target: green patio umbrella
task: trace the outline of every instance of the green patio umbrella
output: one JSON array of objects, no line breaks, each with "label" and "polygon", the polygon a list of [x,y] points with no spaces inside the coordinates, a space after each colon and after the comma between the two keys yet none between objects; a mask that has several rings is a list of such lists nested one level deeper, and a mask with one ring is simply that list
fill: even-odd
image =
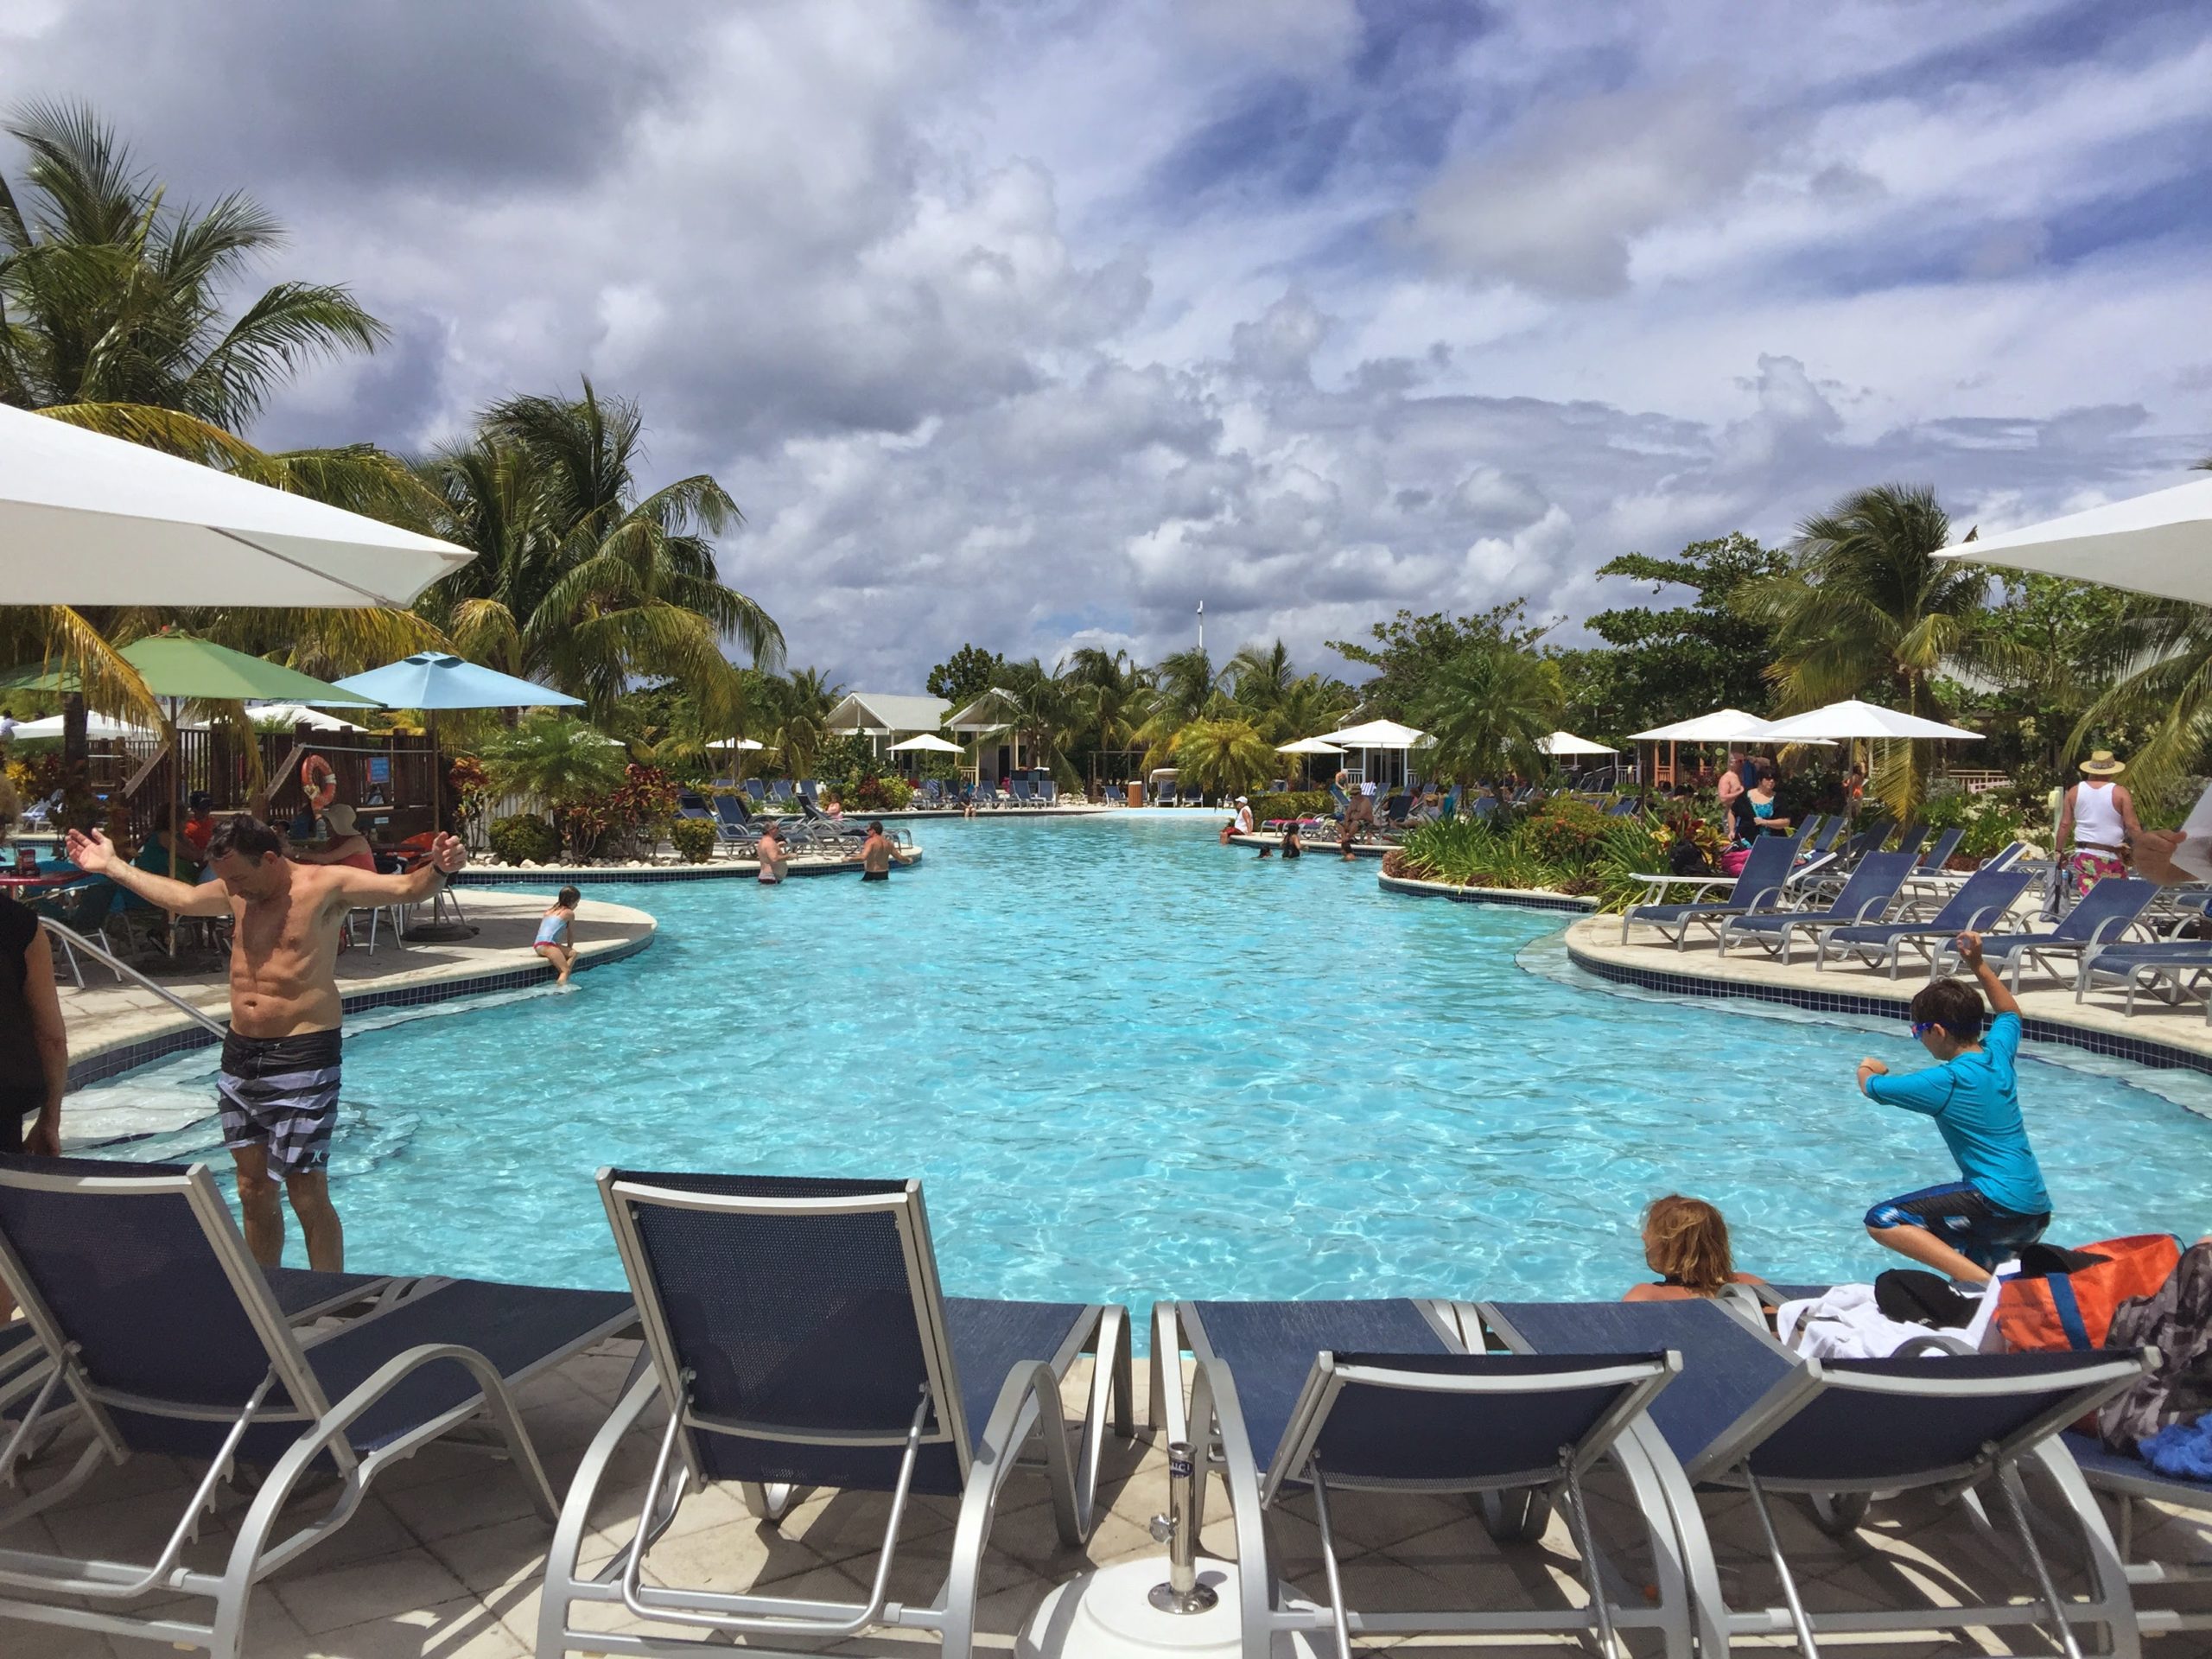
[{"label": "green patio umbrella", "polygon": [[[374,699],[328,684],[292,669],[207,640],[165,630],[122,647],[119,654],[130,662],[154,695],[166,705],[172,751],[170,877],[176,877],[175,838],[182,822],[182,763],[175,736],[181,703],[187,701],[285,701],[306,704],[378,707]],[[175,929],[170,929],[169,952],[175,950]]]}]

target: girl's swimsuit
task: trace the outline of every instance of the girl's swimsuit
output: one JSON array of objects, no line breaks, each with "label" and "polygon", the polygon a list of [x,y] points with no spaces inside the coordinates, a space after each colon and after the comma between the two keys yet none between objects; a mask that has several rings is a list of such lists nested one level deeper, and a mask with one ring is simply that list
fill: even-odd
[{"label": "girl's swimsuit", "polygon": [[542,918],[534,943],[537,944],[550,944],[565,946],[569,944],[570,918],[556,914],[549,914]]}]

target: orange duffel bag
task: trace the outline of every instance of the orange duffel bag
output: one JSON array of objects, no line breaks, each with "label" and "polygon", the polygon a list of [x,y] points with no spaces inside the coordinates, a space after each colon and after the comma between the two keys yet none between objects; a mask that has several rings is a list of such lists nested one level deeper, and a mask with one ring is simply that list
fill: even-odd
[{"label": "orange duffel bag", "polygon": [[[2032,1245],[2022,1252],[2023,1274],[2003,1281],[1995,1319],[2009,1349],[2015,1351],[2092,1351],[2101,1348],[2115,1310],[2123,1301],[2155,1294],[2175,1271],[2181,1255],[2177,1241],[2169,1234],[2126,1236],[2085,1245],[2069,1253]],[[2069,1270],[2059,1265],[2070,1257],[2092,1258]],[[2051,1262],[2051,1270],[2036,1274],[2037,1255]]]}]

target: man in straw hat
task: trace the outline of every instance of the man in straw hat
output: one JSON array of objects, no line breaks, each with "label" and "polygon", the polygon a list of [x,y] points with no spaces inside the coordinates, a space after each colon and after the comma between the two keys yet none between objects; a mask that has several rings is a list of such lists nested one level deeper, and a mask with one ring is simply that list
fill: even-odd
[{"label": "man in straw hat", "polygon": [[2079,766],[2083,780],[2066,791],[2060,808],[2056,842],[2077,893],[2085,892],[2101,878],[2126,874],[2126,849],[2144,836],[2129,791],[2116,781],[2126,766],[2108,750],[2099,749]]}]

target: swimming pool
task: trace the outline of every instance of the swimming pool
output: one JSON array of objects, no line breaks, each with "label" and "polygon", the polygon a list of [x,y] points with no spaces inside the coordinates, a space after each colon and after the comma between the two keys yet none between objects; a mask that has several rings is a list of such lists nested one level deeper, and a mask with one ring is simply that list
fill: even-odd
[{"label": "swimming pool", "polygon": [[[346,1223],[349,1266],[609,1287],[621,1279],[591,1177],[600,1166],[922,1178],[949,1292],[1116,1300],[1395,1294],[1611,1297],[1644,1274],[1633,1222],[1649,1197],[1678,1188],[1720,1203],[1737,1230],[1739,1266],[1785,1277],[1868,1276],[1893,1260],[1864,1238],[1859,1218],[1876,1199],[1953,1175],[1932,1126],[1860,1099],[1852,1073],[1861,1053],[1918,1065],[1904,1029],[1623,995],[1567,964],[1555,915],[1404,899],[1378,891],[1372,862],[1263,860],[1217,845],[1210,813],[919,825],[927,862],[879,887],[847,879],[594,888],[594,899],[639,905],[662,922],[650,951],[578,977],[577,988],[368,1018],[352,1027],[333,1186]],[[2197,1236],[2212,1219],[2212,1088],[2191,1074],[2120,1074],[2124,1068],[2059,1052],[2022,1067],[2021,1092],[2068,1242],[2165,1227]],[[213,1050],[73,1096],[85,1105],[182,1096],[212,1103]],[[115,1155],[223,1158],[213,1122],[114,1151]]]}]

